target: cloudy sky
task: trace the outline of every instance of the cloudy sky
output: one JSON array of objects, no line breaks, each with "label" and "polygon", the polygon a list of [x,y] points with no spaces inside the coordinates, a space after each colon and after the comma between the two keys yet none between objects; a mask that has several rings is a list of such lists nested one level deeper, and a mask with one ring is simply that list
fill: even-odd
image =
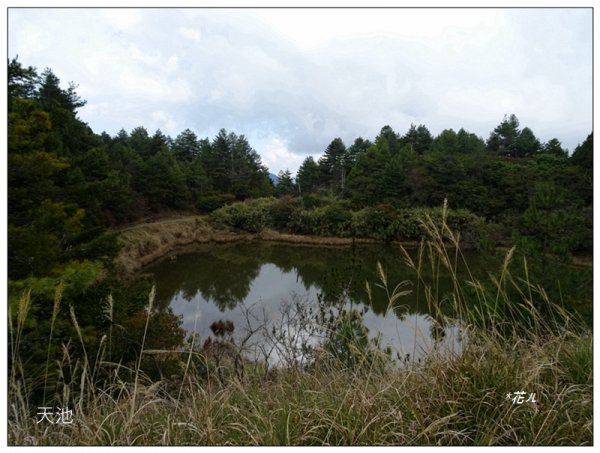
[{"label": "cloudy sky", "polygon": [[544,142],[556,136],[570,151],[592,131],[592,9],[228,9],[9,9],[7,55],[39,69],[50,67],[66,86],[69,80],[79,84],[78,93],[89,102],[79,113],[95,132],[105,131],[112,135],[142,125],[152,134],[157,128],[174,137],[187,128],[211,140],[221,127],[246,136],[273,173],[289,167],[294,173],[306,155],[319,156],[332,139],[340,136],[348,146],[357,136],[373,139],[385,124],[404,134],[411,124],[425,124],[435,136],[445,128],[464,128],[486,139],[505,114],[513,113]]}]

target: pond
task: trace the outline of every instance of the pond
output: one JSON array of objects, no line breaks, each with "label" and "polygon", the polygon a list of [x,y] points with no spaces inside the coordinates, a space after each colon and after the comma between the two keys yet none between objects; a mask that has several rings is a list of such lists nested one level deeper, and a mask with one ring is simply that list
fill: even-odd
[{"label": "pond", "polygon": [[[457,352],[461,350],[461,337],[458,327],[447,324],[441,331],[435,327],[424,296],[417,286],[415,273],[407,267],[397,246],[376,245],[349,247],[330,247],[283,244],[253,241],[224,244],[204,244],[195,246],[193,250],[166,258],[148,267],[145,271],[153,276],[156,286],[156,304],[159,309],[168,310],[181,317],[184,329],[189,333],[196,333],[202,341],[212,335],[210,327],[213,322],[221,320],[233,322],[236,338],[241,338],[259,323],[274,323],[280,326],[283,319],[290,319],[290,307],[316,307],[319,301],[326,306],[345,300],[345,308],[352,306],[364,312],[363,321],[372,339],[379,335],[382,347],[390,347],[395,358],[417,360],[434,347]],[[401,289],[411,293],[400,297],[391,307],[387,293],[382,287],[378,271],[378,262],[386,275],[389,293],[401,282],[407,281]],[[441,271],[440,291],[450,290],[450,279]],[[478,269],[477,256],[469,256],[469,264]],[[367,281],[371,289],[367,290]]]}]

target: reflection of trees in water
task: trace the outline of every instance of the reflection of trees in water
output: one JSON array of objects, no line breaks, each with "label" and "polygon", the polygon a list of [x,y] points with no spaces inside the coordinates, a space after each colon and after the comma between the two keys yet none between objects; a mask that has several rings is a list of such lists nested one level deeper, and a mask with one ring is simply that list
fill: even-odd
[{"label": "reflection of trees in water", "polygon": [[223,311],[227,308],[232,309],[247,296],[252,283],[258,275],[264,260],[255,253],[251,254],[245,254],[235,250],[232,246],[214,246],[205,250],[201,249],[197,252],[180,255],[175,263],[163,261],[150,269],[157,277],[157,304],[162,308],[167,307],[179,292],[188,301],[200,293],[204,299],[212,301]]},{"label": "reflection of trees in water", "polygon": [[[283,246],[277,245],[271,247],[270,261],[284,271],[295,270],[299,279],[305,288],[316,287],[324,301],[332,303],[347,295],[355,303],[368,304],[368,299],[365,285],[366,281],[374,281],[376,277],[376,261],[383,261],[390,264],[395,256],[380,247],[347,247],[343,248],[325,247]],[[376,292],[373,296],[373,307],[376,313],[382,313],[387,306],[383,292]]]},{"label": "reflection of trees in water", "polygon": [[[384,314],[388,308],[388,303],[384,290],[375,285],[379,280],[377,272],[377,262],[381,263],[391,287],[404,280],[415,281],[415,276],[402,264],[399,253],[391,246],[347,247],[343,248],[302,246],[264,243],[235,243],[228,244],[200,246],[195,252],[180,255],[175,263],[166,259],[149,269],[157,279],[157,305],[165,309],[179,292],[185,298],[190,300],[199,293],[204,299],[212,301],[222,310],[233,308],[246,297],[263,264],[272,263],[285,273],[294,272],[305,288],[315,287],[321,294],[324,301],[334,301],[347,294],[353,302],[367,304],[369,299],[364,284],[369,281],[372,291],[372,302],[371,307],[376,314]],[[418,300],[424,301],[423,296],[414,294],[400,299],[396,304],[406,306],[398,315],[407,310],[413,312],[425,312],[424,302],[417,306]]]}]

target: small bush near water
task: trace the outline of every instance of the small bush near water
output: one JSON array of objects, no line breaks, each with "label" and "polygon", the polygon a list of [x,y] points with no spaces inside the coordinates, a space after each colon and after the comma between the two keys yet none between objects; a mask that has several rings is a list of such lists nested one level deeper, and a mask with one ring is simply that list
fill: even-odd
[{"label": "small bush near water", "polygon": [[[41,366],[47,375],[59,376],[50,384],[44,381],[44,372],[36,376],[24,375],[23,340],[31,305],[30,293],[24,292],[9,319],[9,349],[8,436],[10,445],[592,445],[592,332],[553,301],[536,283],[512,274],[510,263],[518,258],[511,248],[501,269],[489,281],[459,280],[454,271],[461,255],[458,239],[448,226],[449,212],[442,208],[438,221],[426,214],[420,224],[427,236],[415,261],[405,252],[404,263],[415,271],[415,284],[422,285],[434,320],[441,325],[449,321],[459,324],[464,338],[461,354],[435,348],[420,362],[397,363],[373,341],[367,341],[360,313],[345,307],[343,299],[316,313],[300,300],[284,305],[281,318],[272,324],[254,322],[236,329],[236,337],[218,339],[202,344],[192,336],[184,348],[154,348],[149,334],[152,325],[154,290],[150,294],[137,355],[126,362],[114,362],[110,357],[113,330],[119,327],[111,324],[96,350],[88,349],[74,309],[69,312],[76,335],[63,344],[63,354]],[[39,422],[36,406],[67,407],[73,411],[71,424]],[[453,293],[437,297],[436,277],[423,272],[426,266],[447,268],[454,277]],[[388,291],[391,309],[402,294],[400,285],[391,291],[382,268],[378,284]],[[535,394],[535,402],[515,401],[520,392]],[[169,365],[157,377],[148,371],[160,363]],[[248,310],[248,319],[260,320],[260,314]],[[33,398],[44,384],[44,398]],[[61,295],[57,292],[54,307],[60,307]],[[252,343],[259,334],[268,341]],[[279,367],[268,359],[278,356]],[[306,322],[308,316],[319,322]]]}]

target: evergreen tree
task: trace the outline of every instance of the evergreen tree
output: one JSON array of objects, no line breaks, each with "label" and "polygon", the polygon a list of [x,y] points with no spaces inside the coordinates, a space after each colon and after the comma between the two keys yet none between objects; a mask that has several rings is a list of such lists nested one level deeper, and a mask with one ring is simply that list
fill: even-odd
[{"label": "evergreen tree", "polygon": [[294,195],[296,192],[296,186],[293,180],[292,175],[289,169],[284,170],[286,171],[281,170],[278,174],[278,181],[275,189],[277,196],[290,195]]},{"label": "evergreen tree", "polygon": [[239,199],[269,194],[273,188],[268,176],[268,169],[263,166],[259,155],[249,144],[244,135],[238,136],[234,133],[228,133],[223,128],[213,140],[201,153],[202,163],[208,174],[212,186],[219,192],[233,194]]},{"label": "evergreen tree", "polygon": [[485,142],[481,138],[476,135],[468,132],[462,128],[457,132],[458,146],[461,153],[468,154],[479,154],[484,152],[486,148]]},{"label": "evergreen tree", "polygon": [[577,170],[574,178],[577,183],[576,191],[585,202],[585,205],[592,206],[593,198],[593,133],[590,133],[584,142],[578,145],[575,149],[572,156],[568,160],[570,164],[574,165]]},{"label": "evergreen tree", "polygon": [[152,153],[152,148],[151,139],[147,131],[144,127],[140,126],[133,129],[130,134],[128,142],[132,149],[142,157],[145,158],[149,157]]},{"label": "evergreen tree", "polygon": [[345,173],[346,169],[346,155],[347,151],[342,139],[338,137],[331,142],[326,149],[323,156],[318,163],[323,179],[323,183],[327,185],[334,191],[343,191],[346,183],[347,174]]},{"label": "evergreen tree", "polygon": [[398,134],[388,125],[382,127],[381,131],[375,139],[375,145],[381,150],[386,152],[390,155],[394,155],[400,152],[403,145]]},{"label": "evergreen tree", "polygon": [[319,185],[321,176],[319,165],[314,160],[312,156],[308,156],[303,162],[299,168],[297,173],[296,180],[300,194],[305,194],[315,191]]},{"label": "evergreen tree", "polygon": [[208,169],[208,174],[212,185],[218,192],[227,193],[231,193],[230,171],[231,167],[232,155],[230,148],[230,141],[225,129],[221,129],[217,135],[203,153],[201,157],[204,168]]},{"label": "evergreen tree", "polygon": [[572,157],[571,155],[570,161],[575,164],[584,169],[588,169],[591,171],[593,168],[593,133],[588,135],[585,141],[577,146],[574,151]]},{"label": "evergreen tree", "polygon": [[190,195],[195,205],[198,201],[198,199],[211,190],[210,180],[207,172],[200,158],[197,157],[190,162],[180,166],[184,175],[186,185],[190,192]]},{"label": "evergreen tree", "polygon": [[[23,99],[32,99],[40,83],[40,79],[34,67],[23,67],[17,57],[9,62],[7,75],[8,89],[8,100]],[[11,107],[9,103],[9,111]]]},{"label": "evergreen tree", "polygon": [[153,210],[157,211],[163,209],[186,209],[189,205],[189,193],[185,183],[185,178],[183,173],[177,162],[168,150],[162,149],[143,163],[141,175],[141,190],[148,202],[149,207]]},{"label": "evergreen tree", "polygon": [[456,153],[460,151],[460,147],[457,133],[452,129],[446,129],[441,132],[432,142],[431,150],[436,153]]},{"label": "evergreen tree", "polygon": [[567,157],[567,152],[562,147],[561,142],[557,138],[553,138],[543,145],[542,152],[549,154],[558,156]]},{"label": "evergreen tree", "polygon": [[178,135],[174,141],[171,149],[176,159],[183,162],[191,162],[200,155],[200,144],[196,135],[196,134],[189,129],[186,129]]},{"label": "evergreen tree", "polygon": [[418,127],[413,124],[411,124],[410,128],[400,141],[403,146],[409,145],[418,154],[423,154],[429,150],[433,142],[433,138],[431,134],[427,128],[423,125],[419,125]]},{"label": "evergreen tree", "polygon": [[56,109],[60,109],[69,112],[74,115],[77,109],[84,106],[87,102],[79,97],[76,92],[77,85],[70,81],[67,91],[60,88],[60,79],[53,73],[51,69],[47,68],[41,75],[40,86],[36,93],[36,98],[41,105],[46,109],[51,112]]},{"label": "evergreen tree", "polygon": [[362,137],[357,137],[354,142],[347,150],[345,160],[345,174],[350,175],[351,171],[355,164],[359,156],[365,153],[373,144],[368,140],[363,139]]},{"label": "evergreen tree", "polygon": [[[60,139],[60,129],[55,129],[52,121],[61,115],[74,117],[74,113],[58,102],[52,105],[49,99],[45,100],[45,107],[34,92],[37,75],[34,69],[21,70],[19,63],[13,60],[8,90],[11,96],[9,100],[8,131],[8,255],[10,278],[22,278],[32,275],[45,275],[51,272],[62,258],[71,240],[82,231],[85,211],[69,200],[73,188],[64,189],[65,177],[74,174],[67,159],[49,151],[50,138]],[[42,88],[47,88],[49,79],[58,86],[50,71],[45,71]],[[59,90],[55,93],[59,99],[65,93]],[[33,98],[21,98],[17,96],[33,96]]]},{"label": "evergreen tree", "polygon": [[164,151],[169,152],[172,142],[171,138],[167,136],[158,128],[155,133],[150,140],[150,155],[154,155],[160,152]]},{"label": "evergreen tree", "polygon": [[530,157],[538,153],[541,149],[541,144],[530,129],[526,126],[519,134],[515,142],[514,150],[515,154],[515,157]]},{"label": "evergreen tree", "polygon": [[496,154],[504,156],[515,156],[516,143],[520,133],[519,126],[519,121],[515,115],[511,114],[509,117],[505,116],[502,122],[494,130],[490,135],[487,142],[487,146],[488,150]]},{"label": "evergreen tree", "polygon": [[272,186],[270,182],[268,169],[262,165],[261,159],[258,153],[252,148],[244,135],[236,136],[234,133],[230,134],[231,158],[232,162],[230,176],[231,184],[231,191],[235,194],[238,199],[242,199],[270,194]]}]

